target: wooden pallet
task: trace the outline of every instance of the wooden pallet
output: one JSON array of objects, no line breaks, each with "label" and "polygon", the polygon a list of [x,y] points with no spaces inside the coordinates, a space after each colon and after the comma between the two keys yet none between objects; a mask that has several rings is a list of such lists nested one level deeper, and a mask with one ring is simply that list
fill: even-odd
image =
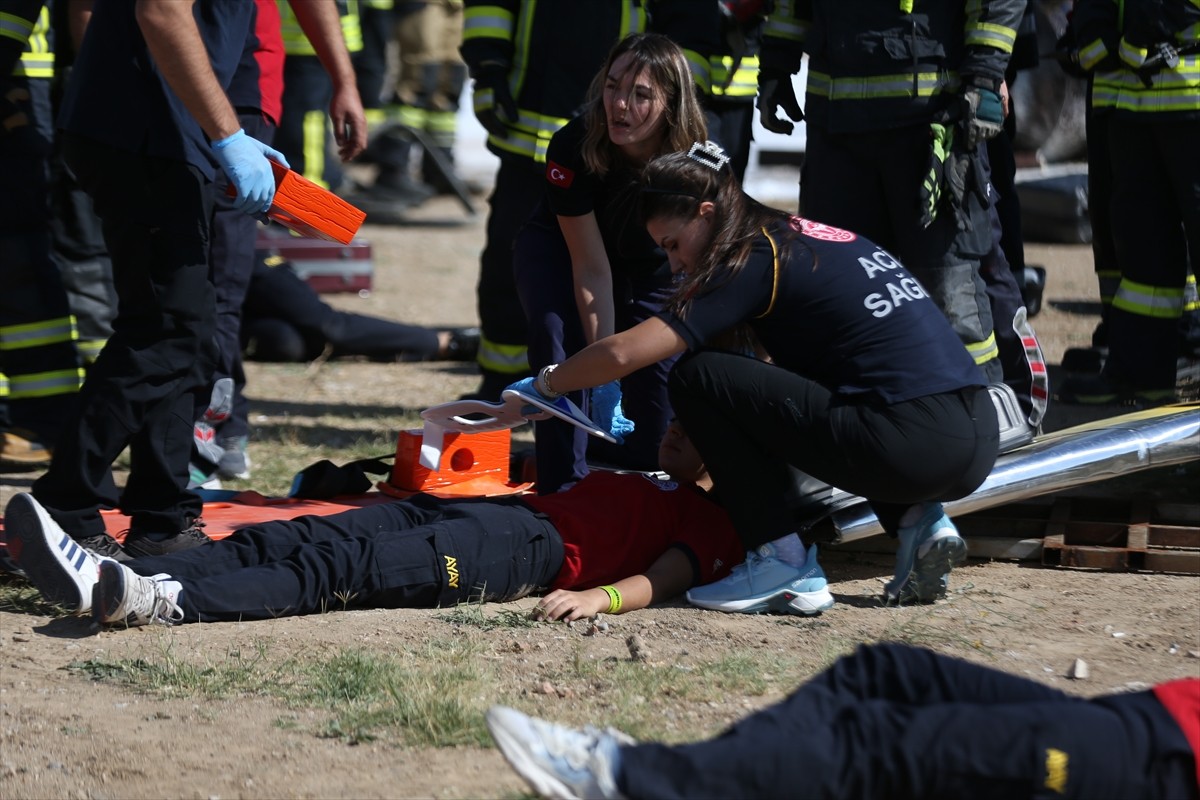
[{"label": "wooden pallet", "polygon": [[[1159,502],[1147,496],[1116,500],[1085,496],[1036,498],[956,517],[954,522],[969,543],[971,557],[1007,560],[1038,561],[1049,566],[1117,571],[1145,571],[1171,573],[1200,574],[1200,504]],[[886,536],[878,536],[834,546],[836,550],[867,552],[894,552],[897,544]]]},{"label": "wooden pallet", "polygon": [[1138,497],[1129,502],[1117,503],[1089,498],[1058,498],[1051,509],[1042,548],[1042,563],[1056,566],[1121,571],[1144,571],[1200,574],[1200,527],[1195,504],[1157,504],[1145,497]]}]

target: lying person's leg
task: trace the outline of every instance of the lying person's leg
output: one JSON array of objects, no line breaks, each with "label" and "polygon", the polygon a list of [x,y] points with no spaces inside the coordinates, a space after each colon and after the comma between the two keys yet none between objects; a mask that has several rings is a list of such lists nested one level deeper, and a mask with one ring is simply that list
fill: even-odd
[{"label": "lying person's leg", "polygon": [[160,557],[146,557],[135,559],[126,565],[141,576],[165,573],[181,578],[199,578],[223,574],[234,570],[282,561],[302,547],[326,541],[333,541],[367,535],[380,531],[403,531],[422,526],[441,518],[443,512],[437,502],[396,501],[366,506],[326,516],[308,515],[289,520],[270,521],[242,528],[227,537],[191,550]]},{"label": "lying person's leg", "polygon": [[[561,537],[545,518],[518,501],[429,503],[432,512],[420,526],[407,530],[358,524],[362,517],[354,511],[356,536],[334,536],[296,546],[281,559],[198,578],[186,578],[166,572],[144,577],[123,566],[102,565],[93,608],[98,621],[108,623],[181,622],[258,619],[315,613],[344,608],[449,606],[469,600],[513,599],[550,584],[560,568],[562,557]],[[413,504],[393,504],[413,510]]]},{"label": "lying person's leg", "polygon": [[[1186,741],[1159,707],[1160,723],[1145,722],[1154,706],[1125,714],[1119,702],[1094,702],[1072,697],[1026,679],[908,647],[863,648],[799,688],[784,701],[751,715],[716,738],[686,745],[631,744],[616,731],[572,730],[501,707],[490,710],[487,723],[501,751],[517,771],[543,796],[660,798],[719,797],[771,798],[786,795],[820,798],[871,797],[906,798],[933,797],[1163,797],[1162,767],[1175,768],[1187,753]],[[902,671],[897,681],[886,674],[891,666]]]}]

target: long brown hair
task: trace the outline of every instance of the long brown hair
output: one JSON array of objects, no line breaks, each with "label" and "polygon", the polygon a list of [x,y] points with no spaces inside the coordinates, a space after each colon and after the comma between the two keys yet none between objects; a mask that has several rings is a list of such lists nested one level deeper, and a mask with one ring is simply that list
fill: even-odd
[{"label": "long brown hair", "polygon": [[[709,201],[715,205],[712,238],[695,270],[681,281],[667,307],[678,314],[685,309],[688,301],[699,292],[723,282],[740,270],[747,262],[754,240],[764,228],[777,221],[791,219],[789,213],[763,205],[743,192],[736,176],[720,148],[710,143],[697,143],[682,152],[675,152],[655,158],[643,169],[639,197],[639,217],[643,226],[652,219],[689,219],[698,214],[701,202]],[[786,250],[781,250],[781,260],[786,256]]]},{"label": "long brown hair", "polygon": [[627,53],[632,54],[631,70],[636,74],[646,70],[657,92],[662,94],[665,136],[660,151],[664,153],[686,148],[691,142],[708,138],[703,111],[697,98],[695,86],[686,57],[678,45],[665,36],[653,33],[631,34],[620,40],[611,50],[604,65],[593,78],[587,96],[585,111],[586,134],[582,147],[582,155],[589,170],[601,178],[607,173],[619,152],[608,137],[606,112],[603,101],[604,88],[614,62]]}]

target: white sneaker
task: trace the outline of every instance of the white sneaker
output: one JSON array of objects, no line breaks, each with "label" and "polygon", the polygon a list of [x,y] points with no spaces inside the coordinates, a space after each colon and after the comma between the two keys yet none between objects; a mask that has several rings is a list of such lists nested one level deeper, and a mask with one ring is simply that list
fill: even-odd
[{"label": "white sneaker", "polygon": [[817,561],[817,550],[815,544],[809,548],[804,566],[797,568],[778,559],[772,544],[765,544],[747,554],[745,562],[733,568],[729,576],[718,581],[691,589],[686,594],[688,601],[694,605],[713,610],[740,613],[756,613],[771,611],[812,616],[830,608],[834,605],[833,595],[829,592],[825,574]]},{"label": "white sneaker", "polygon": [[602,731],[591,727],[576,730],[531,717],[509,707],[495,706],[486,713],[486,724],[501,753],[518,774],[542,797],[566,800],[609,800],[623,797],[616,785],[616,770],[619,759],[618,747],[635,743],[630,737],[610,728]]},{"label": "white sneaker", "polygon": [[105,559],[82,546],[61,528],[30,493],[16,494],[9,502],[5,514],[6,546],[11,557],[48,602],[60,605],[74,613],[85,614],[91,610],[93,589],[98,579],[99,564]]},{"label": "white sneaker", "polygon": [[183,620],[184,614],[177,602],[183,586],[164,573],[148,577],[139,575],[124,565],[113,561],[106,561],[100,565],[99,578],[94,588],[93,611],[95,620],[102,624],[120,623],[132,627],[156,623],[170,625]]}]

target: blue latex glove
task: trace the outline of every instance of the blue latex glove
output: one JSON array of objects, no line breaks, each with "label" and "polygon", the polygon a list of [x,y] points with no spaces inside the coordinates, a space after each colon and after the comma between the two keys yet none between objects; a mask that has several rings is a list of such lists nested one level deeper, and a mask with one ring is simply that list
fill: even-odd
[{"label": "blue latex glove", "polygon": [[253,215],[266,212],[270,207],[275,191],[275,179],[268,157],[284,166],[289,166],[283,154],[247,135],[242,128],[237,133],[212,143],[211,148],[219,163],[237,192],[233,205],[236,210]]},{"label": "blue latex glove", "polygon": [[[552,403],[553,399],[547,397],[537,389],[536,376],[521,379],[505,387],[505,391],[510,390],[518,391],[544,400],[548,403]],[[531,419],[547,419],[549,415],[532,405],[527,405],[522,408],[522,414]]]},{"label": "blue latex glove", "polygon": [[511,390],[523,392],[545,400],[550,403],[553,398],[548,398],[537,389],[536,381],[536,377],[528,377],[517,381],[505,387],[505,390]]},{"label": "blue latex glove", "polygon": [[588,411],[589,417],[596,426],[608,432],[620,443],[624,443],[624,437],[635,430],[634,422],[625,417],[621,406],[622,398],[619,382],[615,381],[593,388],[590,393]]}]

